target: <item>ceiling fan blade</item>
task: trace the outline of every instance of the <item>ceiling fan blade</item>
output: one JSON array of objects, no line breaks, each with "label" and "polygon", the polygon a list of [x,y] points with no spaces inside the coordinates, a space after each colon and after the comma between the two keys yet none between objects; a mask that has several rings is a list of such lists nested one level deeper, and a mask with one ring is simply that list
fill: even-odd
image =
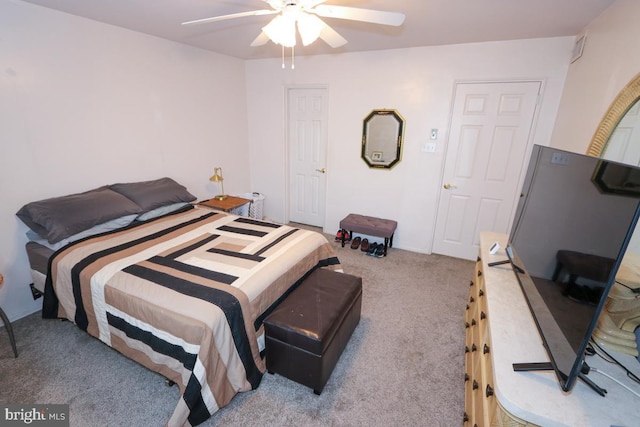
[{"label": "ceiling fan blade", "polygon": [[305,1],[303,0],[302,4],[303,8],[308,9],[316,7],[316,6],[326,2],[327,0],[307,0]]},{"label": "ceiling fan blade", "polygon": [[331,47],[336,48],[340,47],[346,44],[347,40],[327,24],[323,22],[323,26],[321,31],[319,37]]},{"label": "ceiling fan blade", "polygon": [[265,44],[270,40],[266,33],[263,30],[253,41],[250,45],[252,47],[261,46]]},{"label": "ceiling fan blade", "polygon": [[209,23],[219,21],[250,16],[268,15],[278,13],[278,10],[264,9],[262,10],[258,10],[225,15],[183,22],[182,25],[189,25]]},{"label": "ceiling fan blade", "polygon": [[405,17],[404,13],[396,12],[380,11],[376,10],[356,8],[344,6],[323,5],[319,5],[314,8],[307,11],[323,17],[330,18],[334,18],[359,21],[394,26],[400,26],[404,21]]}]

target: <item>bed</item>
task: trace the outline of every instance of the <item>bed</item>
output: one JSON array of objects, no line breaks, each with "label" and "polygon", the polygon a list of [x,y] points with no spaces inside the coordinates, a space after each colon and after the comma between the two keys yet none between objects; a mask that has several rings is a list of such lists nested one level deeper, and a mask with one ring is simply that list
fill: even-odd
[{"label": "bed", "polygon": [[[265,370],[263,356],[263,319],[307,276],[318,268],[342,270],[330,244],[320,233],[230,214],[193,204],[194,197],[172,179],[108,186],[83,193],[27,204],[17,214],[30,228],[27,249],[35,285],[44,292],[43,317],[68,319],[85,331],[121,353],[179,385],[181,395],[167,426],[199,425],[229,402],[237,393],[257,388]],[[68,227],[78,222],[79,215],[85,223],[78,227]],[[163,190],[157,192],[148,197],[159,185]],[[85,216],[98,216],[85,222]]]}]

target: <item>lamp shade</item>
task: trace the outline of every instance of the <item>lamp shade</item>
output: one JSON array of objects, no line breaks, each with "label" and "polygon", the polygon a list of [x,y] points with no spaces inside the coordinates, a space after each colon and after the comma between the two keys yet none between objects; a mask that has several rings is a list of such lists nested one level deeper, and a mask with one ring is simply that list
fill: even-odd
[{"label": "lamp shade", "polygon": [[277,16],[262,29],[273,42],[286,47],[293,47],[296,43],[296,33],[295,35],[296,27],[296,16],[292,13],[287,13],[286,11],[282,14]]},{"label": "lamp shade", "polygon": [[298,16],[297,22],[297,26],[304,46],[307,46],[317,40],[321,33],[324,23],[317,16],[309,14],[304,12],[300,12]]},{"label": "lamp shade", "polygon": [[222,182],[223,180],[222,171],[220,167],[216,167],[215,169],[214,167],[214,175],[210,177],[210,181],[215,182]]},{"label": "lamp shade", "polygon": [[322,20],[315,15],[307,13],[298,7],[288,7],[279,15],[270,21],[262,30],[274,43],[279,44],[285,47],[294,47],[296,44],[296,26],[302,40],[303,45],[306,46],[318,39],[324,26]]},{"label": "lamp shade", "polygon": [[210,181],[215,182],[219,182],[221,186],[221,194],[215,196],[215,198],[219,200],[223,200],[227,198],[227,196],[224,192],[224,185],[223,183],[224,179],[222,174],[222,170],[219,166],[214,168],[214,173],[209,179]]}]

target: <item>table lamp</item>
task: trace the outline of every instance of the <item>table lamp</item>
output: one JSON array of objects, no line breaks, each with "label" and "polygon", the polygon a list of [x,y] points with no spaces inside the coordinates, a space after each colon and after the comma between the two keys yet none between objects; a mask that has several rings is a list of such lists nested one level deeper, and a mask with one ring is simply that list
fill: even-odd
[{"label": "table lamp", "polygon": [[223,178],[222,173],[222,169],[219,167],[215,167],[214,170],[214,175],[210,177],[210,181],[215,182],[219,182],[221,186],[221,194],[215,196],[215,199],[219,200],[223,200],[227,198],[227,196],[224,192]]}]

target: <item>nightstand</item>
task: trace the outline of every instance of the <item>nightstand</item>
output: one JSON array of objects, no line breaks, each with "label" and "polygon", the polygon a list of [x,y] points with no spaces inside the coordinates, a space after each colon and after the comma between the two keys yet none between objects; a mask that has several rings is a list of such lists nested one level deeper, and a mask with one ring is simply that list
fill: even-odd
[{"label": "nightstand", "polygon": [[240,207],[251,202],[251,200],[239,197],[231,196],[227,196],[225,199],[221,200],[214,198],[198,203],[203,206],[227,212]]}]

